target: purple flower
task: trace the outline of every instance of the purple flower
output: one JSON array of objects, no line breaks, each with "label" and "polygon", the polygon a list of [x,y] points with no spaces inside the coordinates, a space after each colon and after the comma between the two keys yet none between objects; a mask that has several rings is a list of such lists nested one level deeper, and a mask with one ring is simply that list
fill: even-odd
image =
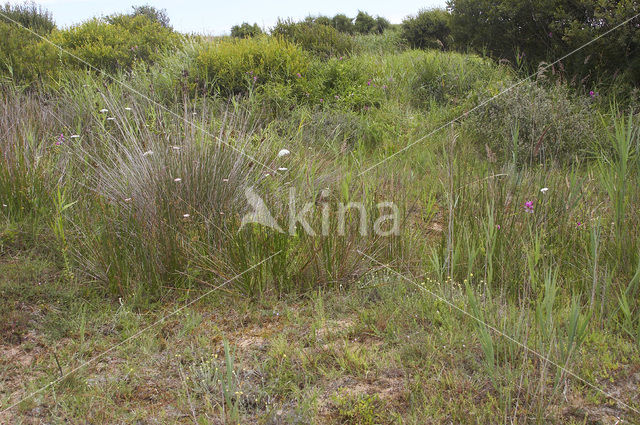
[{"label": "purple flower", "polygon": [[383,87],[382,87],[385,91],[387,89],[387,85],[383,85]]},{"label": "purple flower", "polygon": [[320,98],[320,102],[323,102],[325,100],[322,98]]},{"label": "purple flower", "polygon": [[300,78],[303,76],[299,73],[298,73],[295,75],[299,78]]},{"label": "purple flower", "polygon": [[258,78],[257,76],[254,76],[253,79],[254,82],[256,82]]},{"label": "purple flower", "polygon": [[371,80],[368,80],[367,82],[367,86],[370,86],[371,84]]},{"label": "purple flower", "polygon": [[589,93],[590,97],[593,98],[597,96],[599,94],[597,93],[592,90]]},{"label": "purple flower", "polygon": [[584,224],[581,222],[577,222],[577,226],[578,228],[582,226]]},{"label": "purple flower", "polygon": [[496,226],[499,231],[501,229],[501,227],[499,224]]},{"label": "purple flower", "polygon": [[551,39],[552,36],[552,32],[549,32],[548,35]]},{"label": "purple flower", "polygon": [[533,213],[534,211],[533,201],[526,201],[524,205],[525,211],[529,213]]},{"label": "purple flower", "polygon": [[60,146],[64,141],[65,140],[63,134],[61,133],[58,137],[58,139],[55,144],[56,146]]}]

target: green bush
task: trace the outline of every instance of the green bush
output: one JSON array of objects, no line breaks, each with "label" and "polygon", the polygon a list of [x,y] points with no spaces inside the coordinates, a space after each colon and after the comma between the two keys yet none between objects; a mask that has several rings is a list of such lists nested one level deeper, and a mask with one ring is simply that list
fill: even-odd
[{"label": "green bush", "polygon": [[[506,160],[514,160],[518,163],[535,163],[552,159],[563,162],[586,158],[599,138],[604,138],[592,100],[588,95],[580,98],[572,94],[566,86],[553,86],[548,88],[536,83],[528,83],[519,86],[494,99],[482,108],[471,114],[465,125],[478,142],[480,151],[484,152],[487,146],[494,153]],[[503,88],[497,87],[495,95]]]},{"label": "green bush", "polygon": [[493,61],[475,56],[452,53],[447,53],[431,50],[426,52],[414,51],[412,63],[413,67],[411,75],[407,80],[414,105],[419,106],[428,106],[431,101],[442,103],[447,102],[455,104],[462,104],[468,99],[476,100],[481,93],[487,93],[487,89],[498,80],[502,80],[505,76],[504,68],[496,66]]},{"label": "green bush", "polygon": [[358,110],[379,106],[385,95],[384,82],[378,81],[380,78],[377,74],[376,70],[371,68],[369,63],[356,59],[348,59],[333,58],[325,62],[313,62],[307,74],[303,74],[296,82],[294,88],[298,97],[313,104],[330,105]]},{"label": "green bush", "polygon": [[297,78],[297,74],[305,74],[309,65],[309,58],[299,47],[281,38],[262,36],[249,39],[218,40],[201,45],[196,58],[196,77],[210,89],[225,95],[230,95],[246,93],[266,83],[289,84]]},{"label": "green bush", "polygon": [[[162,51],[175,45],[179,42],[179,36],[171,30],[143,15],[134,16],[124,15],[116,15],[103,19],[95,18],[84,23],[66,30],[53,33],[52,38],[54,42],[95,67],[106,72],[114,72],[121,69],[131,69],[134,63],[138,61],[153,63],[159,58]],[[78,60],[65,55],[65,60],[74,66],[78,66]]]},{"label": "green bush", "polygon": [[479,52],[486,52],[497,59],[506,59],[514,63],[525,63],[531,69],[536,69],[540,62],[554,60],[580,47],[581,49],[565,59],[560,65],[571,81],[575,77],[575,82],[596,81],[604,76],[608,77],[622,73],[637,85],[640,81],[640,39],[637,20],[631,20],[605,37],[598,39],[596,37],[612,29],[637,13],[637,2],[612,0],[580,2],[569,7],[561,0],[546,0],[534,2],[521,0],[480,1],[475,0],[450,0],[452,34],[457,45],[464,49],[470,47]]},{"label": "green bush", "polygon": [[21,25],[32,30],[41,35],[49,34],[55,27],[55,25],[51,13],[35,3],[26,3],[18,5],[12,5],[8,3],[3,6],[0,6],[0,11],[4,16],[0,16],[0,22],[12,23],[12,21],[16,21]]},{"label": "green bush", "polygon": [[53,75],[57,72],[58,58],[58,52],[52,45],[41,41],[34,35],[14,24],[0,21],[0,74],[5,76],[18,83],[30,83]]},{"label": "green bush", "polygon": [[248,38],[263,34],[262,29],[255,23],[251,25],[245,22],[240,25],[234,25],[231,29],[231,36],[238,38]]},{"label": "green bush", "polygon": [[411,47],[424,49],[428,48],[445,50],[451,46],[451,37],[450,16],[447,11],[440,9],[434,9],[430,10],[421,10],[417,15],[408,17],[402,22],[402,37]]},{"label": "green bush", "polygon": [[354,32],[354,28],[353,19],[348,17],[343,14],[336,14],[332,19],[332,26],[338,31],[342,33],[352,34]]},{"label": "green bush", "polygon": [[348,54],[351,50],[353,46],[353,41],[349,36],[342,34],[335,29],[331,27],[313,22],[304,22],[296,23],[290,20],[285,21],[279,21],[271,31],[272,35],[282,37],[290,41],[299,45],[304,49],[324,58],[332,56],[340,56]]},{"label": "green bush", "polygon": [[170,24],[170,20],[167,14],[166,9],[158,9],[150,5],[144,5],[140,6],[132,6],[133,10],[132,16],[145,16],[153,22],[157,22],[161,25],[166,28],[171,28]]}]

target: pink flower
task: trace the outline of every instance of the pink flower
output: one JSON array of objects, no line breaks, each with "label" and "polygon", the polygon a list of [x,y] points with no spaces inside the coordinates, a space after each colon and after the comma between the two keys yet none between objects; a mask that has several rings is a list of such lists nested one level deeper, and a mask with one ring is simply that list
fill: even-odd
[{"label": "pink flower", "polygon": [[533,213],[534,211],[533,201],[526,201],[524,205],[525,211],[529,213]]},{"label": "pink flower", "polygon": [[299,78],[300,78],[303,76],[299,73],[298,73],[295,75]]},{"label": "pink flower", "polygon": [[368,80],[367,82],[367,86],[370,86],[371,84],[371,80]]},{"label": "pink flower", "polygon": [[56,146],[60,146],[64,141],[65,140],[63,134],[61,133],[58,138],[58,139],[55,144]]}]

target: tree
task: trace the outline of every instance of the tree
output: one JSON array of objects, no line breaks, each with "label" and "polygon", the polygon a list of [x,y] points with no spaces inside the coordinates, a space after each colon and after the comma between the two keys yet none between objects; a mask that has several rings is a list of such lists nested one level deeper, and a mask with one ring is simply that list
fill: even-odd
[{"label": "tree", "polygon": [[132,16],[137,16],[142,15],[147,17],[151,20],[159,23],[166,28],[170,28],[170,21],[166,11],[166,9],[159,9],[147,4],[148,5],[136,6],[132,6],[133,10]]},{"label": "tree", "polygon": [[348,17],[343,14],[336,14],[332,19],[332,25],[337,31],[350,34],[354,33],[353,23],[353,19]]},{"label": "tree", "polygon": [[372,32],[376,26],[376,20],[372,16],[365,12],[359,11],[355,19],[354,26],[355,31],[361,34],[367,34]]},{"label": "tree", "polygon": [[451,22],[452,34],[458,47],[484,51],[498,59],[507,59],[513,62],[523,61],[534,69],[542,62],[554,60],[592,41],[592,43],[565,59],[559,67],[565,70],[565,75],[575,81],[588,81],[607,75],[625,74],[636,83],[640,83],[640,19],[634,19],[606,36],[594,41],[597,37],[640,11],[640,5],[637,0],[537,0],[448,0],[448,6],[451,12]]},{"label": "tree", "polygon": [[450,47],[451,41],[451,36],[450,15],[446,10],[440,9],[433,9],[429,10],[421,10],[417,15],[408,17],[402,22],[401,36],[411,47],[424,49],[425,48],[446,49]]},{"label": "tree", "polygon": [[[26,2],[22,4],[11,5],[10,3],[6,3],[4,6],[0,6],[0,12],[7,16],[12,20],[15,21],[41,35],[49,33],[56,27],[50,12],[38,5],[32,2]],[[3,17],[0,17],[0,21],[11,23],[11,21]]]},{"label": "tree", "polygon": [[376,19],[376,24],[374,28],[374,31],[379,34],[382,34],[391,25],[389,21],[383,17],[378,16]]},{"label": "tree", "polygon": [[238,38],[249,38],[254,37],[263,33],[262,29],[255,23],[252,25],[246,22],[245,22],[240,25],[236,25],[231,28],[231,36]]}]

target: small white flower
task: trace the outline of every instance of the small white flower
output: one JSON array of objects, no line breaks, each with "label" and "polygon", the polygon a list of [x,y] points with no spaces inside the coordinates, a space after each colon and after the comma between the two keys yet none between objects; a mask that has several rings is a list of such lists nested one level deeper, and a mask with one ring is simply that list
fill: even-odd
[{"label": "small white flower", "polygon": [[278,171],[286,171],[289,169],[285,167],[280,167],[279,166]]},{"label": "small white flower", "polygon": [[183,180],[180,178],[176,178],[175,177],[174,182],[180,182]]},{"label": "small white flower", "polygon": [[278,153],[278,157],[282,157],[286,156],[290,154],[290,151],[286,149],[281,149]]},{"label": "small white flower", "polygon": [[223,182],[227,182],[230,180],[227,178],[223,178],[222,180]]},{"label": "small white flower", "polygon": [[178,150],[182,149],[181,148],[180,146],[172,146],[172,149],[177,151]]},{"label": "small white flower", "polygon": [[151,150],[147,150],[149,151],[144,152],[142,155],[146,157],[147,156],[152,155],[154,152]]},{"label": "small white flower", "polygon": [[270,176],[270,173],[265,173],[264,176],[266,177]]},{"label": "small white flower", "polygon": [[114,117],[108,117],[107,120],[112,121],[116,120],[115,119]]},{"label": "small white flower", "polygon": [[8,205],[3,203],[2,206],[4,207],[8,207]]},{"label": "small white flower", "polygon": [[124,200],[125,202],[129,202],[133,199],[131,198],[125,198]]},{"label": "small white flower", "polygon": [[104,108],[99,111],[101,113],[107,113],[108,111],[109,110]]},{"label": "small white flower", "polygon": [[184,219],[185,218],[189,218],[190,216],[190,214],[186,213],[188,214],[183,214]]},{"label": "small white flower", "polygon": [[545,193],[549,190],[547,187],[544,187],[540,189],[540,192]]},{"label": "small white flower", "polygon": [[70,138],[72,139],[81,137],[78,135],[71,135]]},{"label": "small white flower", "polygon": [[133,109],[130,107],[125,107],[124,109],[128,111],[131,111]]}]

